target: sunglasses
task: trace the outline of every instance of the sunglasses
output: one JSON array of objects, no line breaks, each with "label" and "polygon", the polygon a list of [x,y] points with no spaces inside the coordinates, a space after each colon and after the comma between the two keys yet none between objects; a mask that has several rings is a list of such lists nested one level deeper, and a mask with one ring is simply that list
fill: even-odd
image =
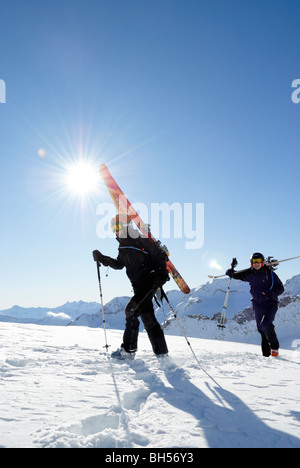
[{"label": "sunglasses", "polygon": [[113,231],[114,232],[122,230],[123,226],[122,224],[116,223],[118,224],[113,224],[111,227]]},{"label": "sunglasses", "polygon": [[263,263],[263,260],[260,258],[256,259],[252,259],[252,262],[253,264],[258,263],[256,264],[260,263]]},{"label": "sunglasses", "polygon": [[128,227],[129,227],[129,222],[128,224],[122,223],[115,223],[111,225],[111,228],[113,232],[119,232]]}]

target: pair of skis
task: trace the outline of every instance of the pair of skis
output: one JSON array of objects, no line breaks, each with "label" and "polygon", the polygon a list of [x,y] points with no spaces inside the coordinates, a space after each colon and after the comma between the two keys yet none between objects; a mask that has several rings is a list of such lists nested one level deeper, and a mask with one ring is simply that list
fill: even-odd
[{"label": "pair of skis", "polygon": [[[290,258],[281,260],[272,260],[272,257],[268,257],[265,261],[264,264],[269,267],[276,267],[280,263],[300,258],[300,256]],[[226,274],[221,274],[223,275],[215,275],[217,276],[212,275],[208,275],[209,278],[212,279],[216,279],[223,278],[227,276]],[[249,268],[241,270],[240,270],[235,273],[241,273],[248,270]]]},{"label": "pair of skis", "polygon": [[[100,168],[100,173],[102,178],[108,189],[114,203],[119,214],[125,214],[129,215],[131,219],[137,226],[143,235],[147,237],[155,244],[160,248],[162,248],[160,241],[157,241],[152,234],[149,229],[149,225],[145,224],[140,217],[110,173],[106,165],[102,164]],[[170,260],[168,259],[166,262],[166,266],[167,270],[170,274],[180,289],[184,294],[190,294],[190,289],[188,285]]]}]

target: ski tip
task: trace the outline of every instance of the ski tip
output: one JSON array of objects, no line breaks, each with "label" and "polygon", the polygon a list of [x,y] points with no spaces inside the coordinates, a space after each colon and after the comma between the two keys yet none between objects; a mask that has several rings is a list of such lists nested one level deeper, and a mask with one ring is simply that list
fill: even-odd
[{"label": "ski tip", "polygon": [[106,164],[103,163],[103,165],[102,163],[99,170],[101,174],[102,172],[107,170],[108,169],[106,165]]},{"label": "ski tip", "polygon": [[208,278],[212,279],[212,280],[226,277],[228,275],[224,274],[226,275],[217,275],[219,276],[208,275]]}]

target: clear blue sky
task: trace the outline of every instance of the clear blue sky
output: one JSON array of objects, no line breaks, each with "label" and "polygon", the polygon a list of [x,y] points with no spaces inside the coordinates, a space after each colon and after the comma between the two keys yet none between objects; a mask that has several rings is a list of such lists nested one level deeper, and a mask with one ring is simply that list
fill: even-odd
[{"label": "clear blue sky", "polygon": [[[300,105],[292,102],[292,81],[300,78],[299,2],[295,0],[21,0],[1,0],[0,56],[0,78],[6,82],[6,104],[0,104],[0,215],[0,310],[14,305],[54,307],[73,300],[99,301],[96,269],[90,252],[97,248],[108,255],[117,256],[117,242],[113,239],[99,239],[96,233],[98,204],[111,201],[99,178],[99,192],[83,199],[68,191],[63,176],[68,164],[82,158],[89,160],[97,167],[106,162],[131,201],[149,205],[154,202],[205,203],[205,242],[200,250],[185,250],[185,239],[162,239],[168,245],[172,260],[192,288],[207,282],[207,274],[219,273],[209,265],[213,259],[225,270],[236,255],[241,268],[247,267],[250,254],[258,250],[278,258],[300,255],[299,234]],[[110,271],[108,278],[103,275],[104,302],[118,295],[130,295],[132,290],[124,272]],[[283,280],[300,273],[300,260],[283,264],[278,271]],[[168,284],[168,289],[177,287],[173,282]]]}]

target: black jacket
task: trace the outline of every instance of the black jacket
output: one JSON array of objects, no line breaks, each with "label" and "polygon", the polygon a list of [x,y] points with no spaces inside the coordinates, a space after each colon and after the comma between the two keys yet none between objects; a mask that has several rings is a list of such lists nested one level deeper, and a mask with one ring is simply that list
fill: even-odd
[{"label": "black jacket", "polygon": [[126,268],[127,275],[135,289],[146,283],[151,283],[157,287],[161,286],[170,279],[166,267],[167,255],[148,238],[140,235],[138,231],[130,229],[127,238],[121,238],[117,237],[119,244],[119,253],[117,259],[113,259],[110,257],[100,254],[99,261],[105,266],[109,266],[116,270]]},{"label": "black jacket", "polygon": [[258,303],[265,303],[271,301],[278,302],[278,296],[284,292],[284,288],[282,283],[278,276],[274,272],[271,267],[263,266],[260,270],[256,270],[252,268],[242,272],[236,273],[231,270],[227,272],[229,276],[235,279],[247,282],[249,282],[250,286],[250,292],[252,296],[254,301]]}]

